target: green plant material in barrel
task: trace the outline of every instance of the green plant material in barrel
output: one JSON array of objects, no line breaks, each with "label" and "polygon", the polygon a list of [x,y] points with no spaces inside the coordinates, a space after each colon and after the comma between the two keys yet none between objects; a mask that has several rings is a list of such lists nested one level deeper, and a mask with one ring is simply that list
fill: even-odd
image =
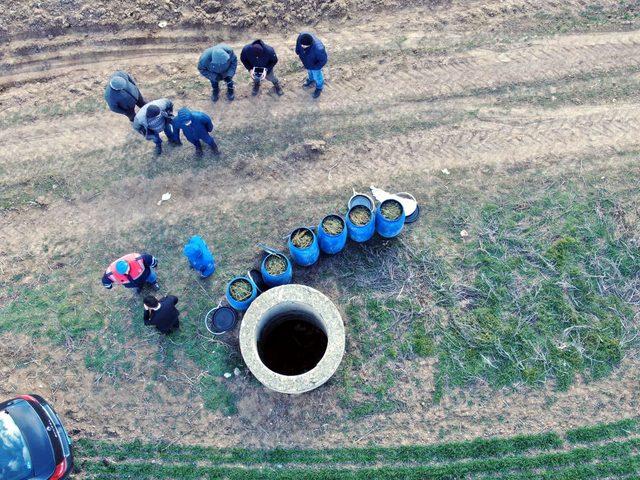
[{"label": "green plant material in barrel", "polygon": [[305,228],[300,228],[293,232],[292,237],[292,242],[294,246],[301,249],[305,249],[312,245],[313,241],[313,233],[309,229]]},{"label": "green plant material in barrel", "polygon": [[402,214],[402,205],[397,201],[392,199],[384,202],[381,208],[381,212],[384,218],[391,221],[397,220]]},{"label": "green plant material in barrel", "polygon": [[344,225],[343,221],[339,216],[335,215],[330,215],[325,217],[322,223],[322,227],[324,231],[328,234],[333,236],[338,235],[344,230]]},{"label": "green plant material in barrel", "polygon": [[353,208],[349,213],[349,218],[352,223],[357,226],[365,226],[370,222],[371,218],[371,210],[365,206],[359,205]]},{"label": "green plant material in barrel", "polygon": [[274,276],[277,276],[282,274],[286,271],[287,267],[287,261],[283,256],[274,254],[270,254],[267,258],[265,263],[265,267],[268,273]]},{"label": "green plant material in barrel", "polygon": [[247,279],[241,278],[233,281],[230,287],[230,292],[232,297],[236,300],[241,302],[246,300],[250,298],[252,294],[252,285]]}]

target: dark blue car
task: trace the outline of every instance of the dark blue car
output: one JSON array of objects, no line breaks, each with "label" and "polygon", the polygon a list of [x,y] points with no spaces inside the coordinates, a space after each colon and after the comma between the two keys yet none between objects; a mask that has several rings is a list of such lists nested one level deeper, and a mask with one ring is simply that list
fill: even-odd
[{"label": "dark blue car", "polygon": [[0,480],[59,480],[68,478],[73,468],[73,458],[71,442],[58,416],[50,405],[39,395],[22,395],[17,398],[0,403]]}]

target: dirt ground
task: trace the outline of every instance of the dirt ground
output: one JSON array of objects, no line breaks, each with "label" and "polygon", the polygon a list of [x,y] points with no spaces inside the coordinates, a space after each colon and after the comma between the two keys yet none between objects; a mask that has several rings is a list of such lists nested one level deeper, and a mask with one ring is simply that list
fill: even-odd
[{"label": "dirt ground", "polygon": [[[2,52],[0,56],[0,192],[14,206],[0,211],[0,306],[10,303],[9,279],[27,289],[57,268],[60,257],[66,270],[83,263],[105,268],[85,253],[96,239],[114,238],[145,223],[201,212],[229,215],[248,194],[255,202],[319,195],[371,184],[385,185],[392,176],[412,175],[429,183],[441,170],[462,167],[490,168],[503,177],[525,168],[549,175],[589,159],[638,150],[640,121],[637,98],[612,96],[596,101],[562,102],[558,94],[567,80],[616,73],[622,78],[640,76],[640,31],[624,12],[612,20],[586,1],[464,0],[445,2],[327,1],[312,9],[301,2],[285,2],[277,8],[266,2],[168,2],[160,9],[142,2],[123,22],[113,13],[121,2],[39,2],[32,15],[25,12],[37,2],[14,2],[0,17]],[[405,444],[565,428],[636,415],[640,398],[640,360],[630,355],[611,378],[578,383],[565,392],[519,388],[497,392],[483,385],[448,395],[438,405],[432,403],[434,359],[403,365],[396,374],[404,386],[418,382],[422,392],[397,392],[408,407],[402,411],[353,421],[340,418],[332,384],[302,397],[284,397],[258,387],[246,372],[230,380],[239,398],[237,417],[208,412],[190,393],[198,373],[188,365],[153,383],[153,394],[148,393],[147,357],[155,355],[152,333],[129,340],[128,347],[136,356],[126,381],[112,381],[84,368],[84,353],[73,345],[48,347],[27,336],[6,333],[0,340],[0,398],[35,389],[53,402],[75,436],[122,439],[140,438],[213,445],[273,446],[278,445]],[[150,146],[132,132],[126,118],[106,112],[100,101],[105,80],[114,69],[126,69],[139,80],[147,97],[166,96],[212,114],[224,149],[225,132],[251,131],[257,117],[275,124],[335,115],[335,124],[308,138],[304,129],[292,131],[288,146],[265,144],[264,152],[226,152],[219,164],[193,169],[188,144],[155,161]],[[238,100],[211,105],[207,86],[199,82],[195,65],[200,51],[223,36],[235,49],[264,26],[270,30],[263,38],[277,48],[286,95],[279,100],[265,88],[258,99],[251,98],[248,78],[238,82]],[[304,75],[295,68],[294,46],[296,26],[310,23],[327,44],[332,60],[327,70],[328,84],[321,100],[313,103],[299,87]],[[543,92],[548,104],[522,102],[505,106],[494,103],[492,94],[526,95],[533,86]],[[320,141],[326,150],[311,163],[305,145]],[[410,119],[425,126],[388,132],[389,125],[402,125]],[[600,1],[597,6],[620,13],[620,1]],[[170,189],[173,200],[160,210],[155,202]],[[169,22],[167,28],[155,28],[161,19]],[[92,293],[107,295],[97,284]]]}]

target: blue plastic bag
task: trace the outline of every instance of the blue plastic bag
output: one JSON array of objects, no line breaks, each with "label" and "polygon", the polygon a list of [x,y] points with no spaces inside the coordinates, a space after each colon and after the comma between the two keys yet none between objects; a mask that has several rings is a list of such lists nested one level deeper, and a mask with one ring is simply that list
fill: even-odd
[{"label": "blue plastic bag", "polygon": [[182,251],[189,261],[191,267],[199,272],[203,278],[208,277],[214,273],[215,269],[215,265],[214,258],[207,245],[201,237],[196,235],[191,238]]}]

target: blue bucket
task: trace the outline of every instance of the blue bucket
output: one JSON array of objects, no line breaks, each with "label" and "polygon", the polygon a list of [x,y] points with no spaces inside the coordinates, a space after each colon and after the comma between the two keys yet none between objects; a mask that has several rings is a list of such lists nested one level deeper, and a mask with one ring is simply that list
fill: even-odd
[{"label": "blue bucket", "polygon": [[[310,266],[317,262],[320,252],[316,235],[311,228],[301,227],[296,229],[289,235],[288,244],[289,250],[292,258],[295,263],[301,266]],[[295,235],[302,230],[310,232],[313,237],[312,244],[304,248],[299,248],[294,245],[292,240]]]},{"label": "blue bucket", "polygon": [[[375,227],[378,234],[385,238],[392,238],[398,235],[403,229],[405,221],[405,213],[401,203],[393,199],[388,199],[381,203],[376,211],[375,222]],[[382,213],[382,208],[392,202],[399,206],[401,213],[396,219],[392,220],[386,219]]]},{"label": "blue bucket", "polygon": [[[318,241],[321,251],[327,254],[335,254],[341,251],[345,247],[348,235],[346,225],[344,219],[338,215],[332,214],[324,217],[318,227]],[[342,231],[337,234],[331,234],[325,231],[323,224],[327,219],[333,219],[331,218],[338,219],[342,224]]]},{"label": "blue bucket", "polygon": [[[234,278],[227,284],[226,293],[226,298],[230,306],[234,309],[240,311],[246,311],[252,302],[258,295],[258,291],[256,286],[254,282],[249,277],[245,276],[239,276]],[[246,280],[251,286],[251,293],[250,297],[242,301],[236,300],[231,294],[231,288],[232,284],[239,280]]]},{"label": "blue bucket", "polygon": [[[261,271],[264,282],[270,287],[274,287],[289,284],[292,282],[292,275],[293,275],[291,262],[286,256],[278,253],[269,253],[263,260],[261,266]],[[286,268],[284,272],[278,275],[273,275],[267,271],[266,266],[268,259],[273,256],[281,257],[286,263]]]},{"label": "blue bucket", "polygon": [[[372,238],[375,232],[375,218],[372,210],[363,205],[356,205],[350,209],[346,217],[346,222],[349,238],[354,241],[360,243],[365,242]],[[352,211],[357,208],[366,208],[370,213],[370,219],[368,224],[360,226],[352,222],[350,218]]]}]

